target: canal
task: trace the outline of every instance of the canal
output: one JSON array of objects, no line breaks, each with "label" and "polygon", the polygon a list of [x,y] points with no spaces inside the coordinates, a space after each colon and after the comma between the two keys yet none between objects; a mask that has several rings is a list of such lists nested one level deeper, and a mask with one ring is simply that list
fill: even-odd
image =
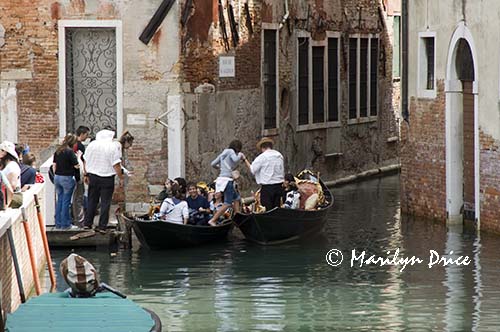
[{"label": "canal", "polygon": [[[108,252],[76,251],[92,261],[99,271],[102,280],[125,293],[138,303],[157,312],[163,323],[163,331],[434,331],[481,331],[498,330],[500,326],[499,306],[500,300],[500,237],[484,234],[479,237],[456,228],[449,229],[440,223],[403,218],[400,213],[399,184],[398,175],[347,185],[333,190],[336,200],[323,236],[301,243],[271,247],[262,247],[239,240],[201,248],[151,252],[145,250],[121,251],[115,256]],[[327,252],[337,248],[345,259],[338,267],[330,266],[325,259]],[[429,268],[430,251],[435,251],[439,256],[454,259],[453,264],[435,264]],[[411,256],[423,260],[404,266],[387,263]],[[54,259],[57,265],[69,252],[62,250],[53,250]],[[377,264],[365,265],[370,255],[380,258]],[[460,256],[468,256],[469,264],[458,264],[456,260]],[[64,290],[64,281],[58,275],[58,289]],[[353,249],[358,259],[351,264]],[[394,260],[395,250],[399,250],[398,259]],[[338,256],[329,255],[330,263]],[[387,264],[379,263],[384,257]],[[360,257],[365,252],[364,262]]]}]

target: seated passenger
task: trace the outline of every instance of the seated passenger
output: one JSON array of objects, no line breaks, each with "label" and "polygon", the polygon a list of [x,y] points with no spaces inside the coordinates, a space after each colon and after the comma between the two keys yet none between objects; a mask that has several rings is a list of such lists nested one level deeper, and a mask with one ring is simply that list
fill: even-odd
[{"label": "seated passenger", "polygon": [[283,186],[284,188],[284,195],[283,202],[284,200],[283,208],[295,209],[299,208],[300,204],[300,194],[294,177],[291,173],[287,173],[284,178]]},{"label": "seated passenger", "polygon": [[172,192],[172,197],[165,198],[160,208],[160,213],[161,219],[165,221],[170,222],[181,224],[187,224],[189,216],[189,210],[187,202],[185,200],[185,193],[177,183],[173,183],[171,188]]},{"label": "seated passenger", "polygon": [[210,205],[207,199],[200,194],[198,189],[194,183],[191,183],[187,185],[189,195],[186,200],[189,208],[189,223],[196,225],[208,225],[209,215],[211,211],[210,209]]}]

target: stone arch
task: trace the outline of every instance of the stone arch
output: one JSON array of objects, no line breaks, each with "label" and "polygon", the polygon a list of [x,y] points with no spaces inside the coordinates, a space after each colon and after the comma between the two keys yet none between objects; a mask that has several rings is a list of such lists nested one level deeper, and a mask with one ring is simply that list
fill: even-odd
[{"label": "stone arch", "polygon": [[[478,124],[478,73],[477,54],[473,37],[470,31],[464,22],[459,22],[452,36],[448,51],[445,91],[446,99],[446,207],[449,222],[462,222],[464,211],[473,206],[473,218],[477,223],[478,229],[480,224],[479,185],[479,147]],[[468,152],[465,142],[469,142],[473,148]],[[467,191],[472,197],[472,203],[467,201]],[[471,126],[471,131],[464,130],[464,125]],[[466,99],[470,101],[470,105],[466,103]],[[470,113],[470,117],[466,115]]]}]

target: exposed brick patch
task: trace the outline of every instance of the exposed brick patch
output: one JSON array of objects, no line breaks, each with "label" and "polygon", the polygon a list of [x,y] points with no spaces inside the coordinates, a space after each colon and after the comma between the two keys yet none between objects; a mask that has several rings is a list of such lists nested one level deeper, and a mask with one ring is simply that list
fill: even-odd
[{"label": "exposed brick patch", "polygon": [[498,148],[500,145],[500,141],[495,139],[489,135],[480,130],[480,163],[481,167],[480,172],[480,201],[481,211],[480,215],[481,223],[481,229],[498,233],[500,233],[500,221],[498,217],[498,211],[500,211],[500,170],[498,166],[500,163],[500,152]]},{"label": "exposed brick patch", "polygon": [[445,105],[444,80],[439,80],[437,84],[437,97],[433,100],[412,98],[410,102],[409,123],[403,123],[401,130],[402,141],[401,146],[401,207],[403,212],[420,216],[431,219],[446,220],[446,161],[445,156],[446,152],[445,139]]}]

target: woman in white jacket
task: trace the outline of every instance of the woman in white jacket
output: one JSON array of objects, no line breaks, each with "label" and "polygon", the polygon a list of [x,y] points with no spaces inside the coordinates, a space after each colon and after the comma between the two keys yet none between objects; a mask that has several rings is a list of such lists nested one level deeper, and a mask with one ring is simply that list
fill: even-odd
[{"label": "woman in white jacket", "polygon": [[163,202],[160,208],[160,214],[163,221],[170,222],[181,224],[187,224],[189,217],[189,211],[188,204],[185,200],[185,193],[182,192],[182,190],[178,184],[174,183],[171,188],[172,192],[172,197],[167,197]]}]

